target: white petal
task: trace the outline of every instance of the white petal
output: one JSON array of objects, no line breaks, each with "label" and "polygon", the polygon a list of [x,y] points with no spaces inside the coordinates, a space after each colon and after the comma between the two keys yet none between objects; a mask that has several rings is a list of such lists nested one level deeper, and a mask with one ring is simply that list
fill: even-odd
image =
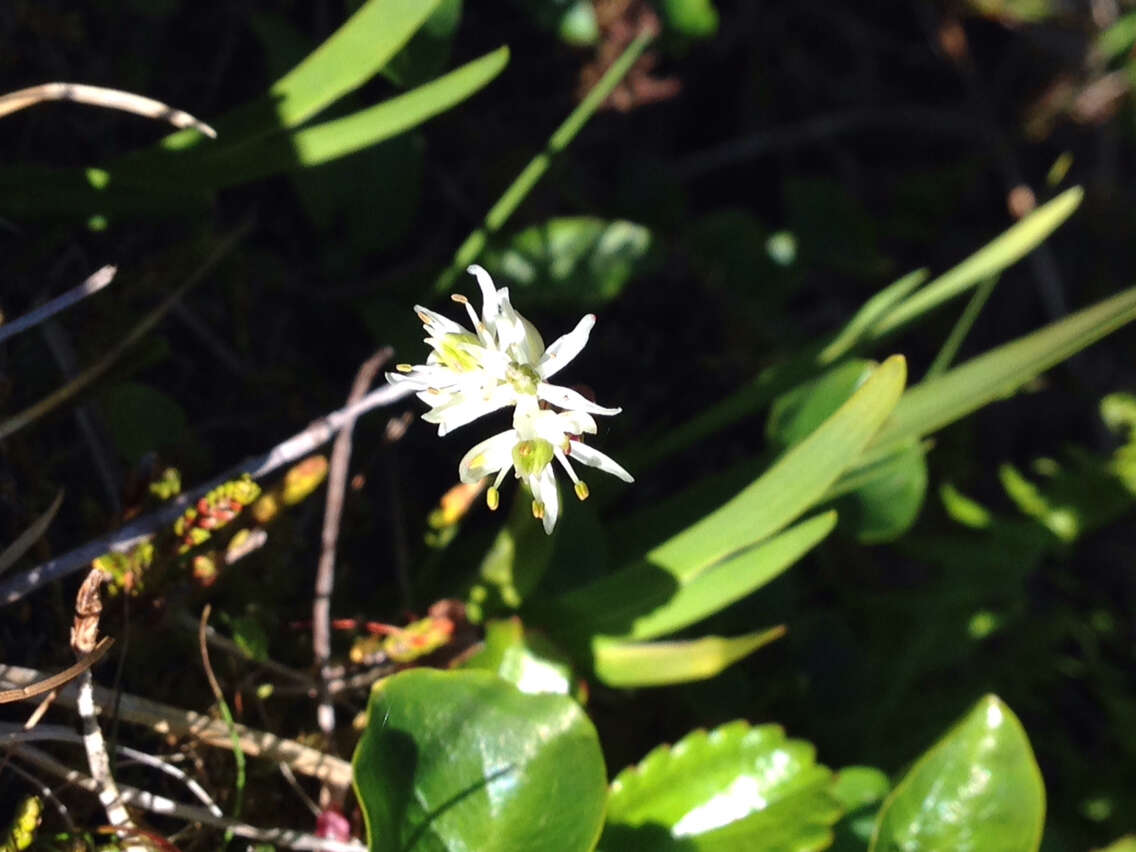
[{"label": "white petal", "polygon": [[596,422],[592,416],[585,412],[576,410],[560,412],[555,415],[557,426],[563,433],[572,435],[589,434],[595,434],[597,430]]},{"label": "white petal", "polygon": [[560,507],[559,496],[553,465],[547,464],[539,475],[535,488],[533,488],[534,498],[538,499],[543,503],[544,509],[542,521],[546,534],[551,534],[558,519]]},{"label": "white petal", "polygon": [[452,400],[436,407],[422,416],[424,421],[439,424],[438,436],[444,436],[453,430],[467,424],[480,417],[493,412],[512,403],[515,392],[507,386],[500,386],[488,394],[472,393],[457,393],[452,395]]},{"label": "white petal", "polygon": [[489,475],[498,471],[505,472],[512,466],[512,449],[518,440],[514,430],[507,430],[481,442],[468,451],[459,463],[459,476],[463,483],[472,484]]},{"label": "white petal", "polygon": [[489,274],[484,268],[475,264],[467,267],[467,272],[475,276],[482,293],[483,299],[482,317],[486,326],[491,332],[495,332],[500,309],[497,291]]},{"label": "white petal", "polygon": [[605,454],[578,441],[572,441],[570,447],[570,458],[603,471],[629,483],[634,481],[633,477],[621,466]]},{"label": "white petal", "polygon": [[433,336],[440,336],[439,331],[443,334],[472,334],[464,326],[438,313],[419,305],[415,305],[414,309],[420,316],[425,315],[430,322],[424,322],[424,326],[429,334]]},{"label": "white petal", "polygon": [[595,324],[596,316],[589,314],[582,318],[573,331],[560,337],[547,348],[537,367],[537,371],[542,378],[547,379],[559,371],[578,355],[587,344],[590,332]]},{"label": "white petal", "polygon": [[568,410],[589,412],[593,414],[612,415],[621,413],[621,408],[607,408],[597,405],[578,393],[566,387],[541,382],[538,386],[537,393],[539,398],[559,407]]}]

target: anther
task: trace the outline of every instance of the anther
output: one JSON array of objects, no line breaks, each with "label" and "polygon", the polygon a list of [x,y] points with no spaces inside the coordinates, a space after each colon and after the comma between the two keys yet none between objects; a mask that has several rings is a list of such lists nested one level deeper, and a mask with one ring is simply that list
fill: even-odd
[{"label": "anther", "polygon": [[488,507],[491,511],[496,511],[499,505],[499,493],[497,487],[490,486],[486,493],[486,500]]},{"label": "anther", "polygon": [[403,373],[409,373],[413,370],[413,366],[408,363],[398,363],[395,368],[398,372]]},{"label": "anther", "polygon": [[589,489],[585,482],[581,481],[576,482],[574,486],[575,493],[580,501],[583,501],[587,499],[589,495]]}]

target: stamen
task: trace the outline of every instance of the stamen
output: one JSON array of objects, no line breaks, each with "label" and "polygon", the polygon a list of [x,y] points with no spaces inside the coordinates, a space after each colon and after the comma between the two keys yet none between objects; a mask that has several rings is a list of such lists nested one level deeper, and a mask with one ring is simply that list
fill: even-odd
[{"label": "stamen", "polygon": [[544,505],[541,501],[534,500],[532,504],[532,513],[534,518],[538,520],[542,520],[546,511]]},{"label": "stamen", "polygon": [[432,319],[426,314],[422,312],[418,312],[417,315],[420,320],[424,325],[428,325],[432,323]]},{"label": "stamen", "polygon": [[497,487],[490,486],[486,493],[486,499],[488,507],[491,511],[496,511],[499,505],[499,493]]},{"label": "stamen", "polygon": [[455,302],[461,304],[468,304],[468,298],[461,294],[451,294],[451,299]]},{"label": "stamen", "polygon": [[586,483],[581,480],[575,483],[574,489],[577,496],[580,501],[585,501],[588,497],[590,492]]},{"label": "stamen", "polygon": [[395,368],[397,372],[404,373],[410,373],[413,369],[413,365],[406,363],[398,363]]}]

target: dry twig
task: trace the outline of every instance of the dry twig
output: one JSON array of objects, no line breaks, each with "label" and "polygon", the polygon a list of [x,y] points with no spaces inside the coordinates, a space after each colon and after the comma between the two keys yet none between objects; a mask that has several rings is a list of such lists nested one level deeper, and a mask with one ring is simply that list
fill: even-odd
[{"label": "dry twig", "polygon": [[[345,422],[334,442],[329,469],[325,512],[313,602],[312,631],[314,660],[319,676],[319,697],[317,720],[328,747],[332,747],[335,724],[334,709],[327,686],[332,677],[328,670],[331,648],[330,601],[334,585],[336,546],[341,523],[352,445],[352,434],[355,418],[351,417]],[[365,361],[357,371],[347,402],[348,409],[363,398],[384,363],[391,357],[392,349],[385,347]],[[332,792],[332,799],[340,802],[346,791],[342,789]]]},{"label": "dry twig", "polygon": [[[231,748],[229,729],[224,723],[201,714],[153,701],[127,693],[118,695],[117,716],[123,721],[148,727],[158,733],[190,737],[209,745],[222,748]],[[352,776],[351,763],[290,740],[236,723],[235,727],[245,754],[287,764],[298,773],[316,778],[333,785],[350,785]],[[0,664],[0,684],[15,687],[24,686],[43,678],[44,674],[35,669]],[[114,709],[116,697],[112,691],[95,685],[94,690],[96,709],[102,715]],[[75,707],[77,691],[74,683],[60,688],[57,703],[62,706]]]},{"label": "dry twig", "polygon": [[129,112],[145,117],[168,122],[177,128],[193,128],[211,138],[216,138],[216,131],[190,114],[150,98],[120,90],[75,83],[53,82],[23,89],[0,96],[0,117],[42,103],[56,101],[67,101]]},{"label": "dry twig", "polygon": [[101,290],[111,283],[116,273],[116,267],[108,265],[102,267],[77,286],[22,316],[0,326],[0,343],[15,335],[34,327],[57,313],[66,309]]},{"label": "dry twig", "polygon": [[[167,798],[123,785],[119,789],[119,794],[125,802],[151,812],[201,823],[232,831],[235,835],[258,841],[277,844],[300,850],[315,850],[319,852],[362,852],[367,848],[359,844],[321,838],[301,832],[285,829],[262,829],[234,820],[216,817],[206,809],[182,804]],[[31,746],[23,745],[12,748],[15,755],[85,790],[98,793],[101,788],[95,780],[62,764],[49,755]]]},{"label": "dry twig", "polygon": [[91,561],[109,551],[124,552],[153,536],[155,532],[173,523],[182,513],[210,490],[247,472],[257,480],[280,468],[297,461],[325,444],[349,421],[372,409],[392,404],[414,392],[405,384],[380,386],[357,403],[329,414],[260,456],[249,459],[191,491],[169,501],[156,511],[140,518],[112,533],[97,538],[74,550],[0,583],[0,605],[18,600],[43,585],[66,576],[88,565]]}]

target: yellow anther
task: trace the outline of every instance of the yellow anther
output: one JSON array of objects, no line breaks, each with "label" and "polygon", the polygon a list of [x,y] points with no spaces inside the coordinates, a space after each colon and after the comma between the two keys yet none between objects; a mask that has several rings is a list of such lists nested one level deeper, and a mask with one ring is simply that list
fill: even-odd
[{"label": "yellow anther", "polygon": [[543,519],[545,512],[544,504],[540,501],[534,500],[532,504],[532,513],[534,518],[539,520]]},{"label": "yellow anther", "polygon": [[491,511],[496,511],[499,505],[499,493],[497,487],[490,486],[487,491],[486,496],[487,505]]},{"label": "yellow anther", "polygon": [[590,494],[588,487],[584,481],[577,481],[574,486],[575,493],[580,501],[586,500]]},{"label": "yellow anther", "polygon": [[468,298],[461,294],[451,294],[451,299],[455,302],[461,304],[468,304]]},{"label": "yellow anther", "polygon": [[406,363],[401,363],[396,365],[396,370],[401,373],[410,373],[413,369],[413,365]]}]

